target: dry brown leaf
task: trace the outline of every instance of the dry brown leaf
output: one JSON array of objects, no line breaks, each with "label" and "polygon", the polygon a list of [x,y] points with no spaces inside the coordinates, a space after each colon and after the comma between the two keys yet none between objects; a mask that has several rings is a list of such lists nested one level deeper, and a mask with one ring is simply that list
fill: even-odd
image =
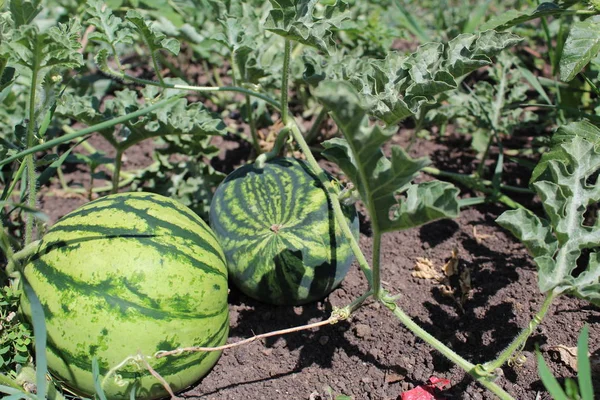
[{"label": "dry brown leaf", "polygon": [[416,260],[412,276],[417,278],[424,279],[432,279],[438,281],[442,281],[444,278],[442,274],[436,269],[432,261],[426,258],[419,257]]},{"label": "dry brown leaf", "polygon": [[453,248],[451,257],[445,264],[442,269],[447,277],[448,277],[452,276],[456,274],[458,270],[458,250],[455,248]]},{"label": "dry brown leaf", "polygon": [[569,347],[562,345],[557,345],[549,348],[549,350],[558,352],[560,361],[567,365],[573,370],[577,373],[577,347]]},{"label": "dry brown leaf", "polygon": [[477,243],[480,244],[486,239],[490,238],[495,237],[494,235],[486,234],[479,234],[477,231],[476,226],[473,226],[473,235]]}]

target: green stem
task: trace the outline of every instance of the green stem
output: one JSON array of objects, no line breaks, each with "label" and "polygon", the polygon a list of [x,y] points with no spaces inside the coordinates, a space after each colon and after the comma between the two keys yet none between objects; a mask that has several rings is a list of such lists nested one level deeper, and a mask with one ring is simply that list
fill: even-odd
[{"label": "green stem", "polygon": [[[499,122],[505,102],[505,95],[507,84],[507,70],[512,64],[508,63],[501,67],[501,77],[499,86],[494,105],[492,118],[488,120],[493,134],[489,138],[485,151],[476,172],[478,177],[483,177],[484,175],[485,162],[489,154],[493,140],[500,142],[498,127]],[[474,98],[478,101],[477,97]]]},{"label": "green stem", "polygon": [[524,328],[521,332],[501,354],[496,359],[481,366],[482,370],[488,373],[493,373],[498,368],[502,367],[513,355],[515,351],[520,351],[524,346],[526,341],[535,330],[544,318],[557,295],[550,291],[546,296],[546,297],[539,311],[534,316],[526,328]]},{"label": "green stem", "polygon": [[[381,285],[380,267],[381,244],[381,240],[382,234],[379,230],[378,224],[374,224],[372,223],[373,241],[372,252],[373,250],[372,260],[373,288],[373,294],[375,298],[379,300],[382,294]],[[375,215],[374,213],[369,215]]]},{"label": "green stem", "polygon": [[281,113],[282,123],[287,126],[288,120],[289,109],[288,104],[288,96],[289,74],[289,68],[291,56],[291,42],[289,39],[285,39],[284,55],[283,66],[282,81],[281,96]]},{"label": "green stem", "polygon": [[309,131],[306,135],[305,137],[305,141],[310,144],[313,140],[315,140],[319,133],[319,129],[322,123],[326,117],[328,113],[328,111],[326,107],[322,107],[321,110],[317,116]]},{"label": "green stem", "polygon": [[246,102],[246,106],[248,114],[248,121],[249,125],[254,149],[257,155],[261,155],[261,149],[258,136],[256,125],[254,118],[253,110],[251,101],[250,97],[247,93],[245,96]]},{"label": "green stem", "polygon": [[28,244],[19,251],[15,253],[12,252],[12,247],[10,253],[10,257],[8,253],[7,255],[8,261],[7,265],[6,270],[9,275],[16,271],[16,267],[15,263],[18,263],[25,260],[38,251],[40,242],[39,240],[32,242]]},{"label": "green stem", "polygon": [[471,375],[481,384],[497,396],[502,400],[515,400],[511,396],[500,387],[491,381],[479,375],[474,365],[463,358],[426,331],[413,321],[408,315],[404,313],[398,305],[390,299],[382,298],[381,301],[399,319],[401,323],[418,337],[427,343],[455,364]]},{"label": "green stem", "polygon": [[9,387],[20,390],[23,390],[18,383],[9,377],[3,374],[0,374],[0,385],[8,386]]},{"label": "green stem", "polygon": [[[29,101],[29,111],[28,109],[29,120],[27,126],[27,149],[34,147],[35,125],[36,121],[35,110],[35,105],[38,70],[38,57],[35,57],[35,63],[31,69],[32,74]],[[35,171],[34,158],[33,153],[26,158],[28,195],[27,204],[30,208],[34,209],[36,205],[36,198],[37,194],[36,189],[37,179],[37,175]],[[33,214],[29,213],[26,218],[25,239],[26,244],[30,243],[33,239],[33,232],[34,218]]]},{"label": "green stem", "polygon": [[8,189],[4,194],[5,194],[2,198],[2,200],[5,200],[10,197],[15,189],[17,183],[20,181],[24,171],[26,167],[26,163],[22,162],[19,167]]},{"label": "green stem", "polygon": [[[473,176],[464,174],[449,172],[440,170],[434,167],[426,167],[422,170],[429,174],[441,177],[445,177],[453,179],[462,182],[466,181],[470,181],[474,183],[480,183],[486,186],[491,186],[493,185],[492,181],[483,179],[479,179]],[[500,189],[517,193],[524,194],[535,194],[531,189],[514,186],[509,185],[501,184]]]},{"label": "green stem", "polygon": [[116,152],[115,159],[114,170],[112,180],[112,189],[111,193],[114,194],[118,192],[120,177],[120,172],[122,164],[123,149],[117,149],[117,154]]},{"label": "green stem", "polygon": [[290,124],[290,130],[295,140],[306,157],[307,162],[326,190],[330,198],[336,221],[342,232],[349,242],[360,268],[364,274],[369,284],[369,287],[373,287],[373,274],[368,262],[361,250],[357,240],[352,233],[342,210],[337,193],[329,179],[320,166],[312,154],[308,145],[294,120],[291,120],[295,123]]},{"label": "green stem", "polygon": [[126,115],[111,119],[78,131],[68,134],[62,136],[33,147],[28,148],[12,156],[0,161],[0,167],[19,159],[39,151],[43,151],[55,146],[92,133],[110,128],[118,124],[140,117],[177,100],[181,99],[184,95],[178,95],[158,102],[152,105]]},{"label": "green stem", "polygon": [[160,84],[164,86],[164,81],[162,75],[160,71],[160,67],[155,53],[153,51],[151,54],[151,57],[154,69],[160,83]]},{"label": "green stem", "polygon": [[[492,182],[483,180],[469,175],[459,174],[441,171],[435,168],[429,167],[425,167],[423,170],[428,173],[439,176],[445,176],[454,180],[468,187],[473,190],[479,191],[488,195],[495,200],[511,208],[516,209],[520,208],[527,209],[525,207],[508,196],[504,194],[499,194],[492,188],[487,187],[482,183],[486,181],[488,185],[492,185]],[[500,185],[501,188],[506,186]]]}]

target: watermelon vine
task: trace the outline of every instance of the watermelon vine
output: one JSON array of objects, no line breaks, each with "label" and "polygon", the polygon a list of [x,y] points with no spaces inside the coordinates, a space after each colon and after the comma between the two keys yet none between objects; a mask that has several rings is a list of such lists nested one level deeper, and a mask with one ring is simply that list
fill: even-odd
[{"label": "watermelon vine", "polygon": [[[443,120],[464,116],[461,102],[451,98],[467,74],[492,64],[493,58],[522,40],[505,29],[532,19],[550,16],[582,17],[561,43],[562,60],[553,54],[552,66],[566,82],[581,74],[588,93],[600,93],[584,69],[598,54],[598,9],[569,10],[570,5],[544,4],[533,10],[501,15],[483,25],[493,29],[474,33],[477,23],[443,43],[435,43],[398,1],[397,5],[412,33],[428,41],[409,56],[396,51],[377,52],[376,34],[349,52],[337,52],[337,46],[365,28],[349,17],[347,1],[271,0],[268,4],[203,1],[219,17],[220,31],[206,39],[195,29],[206,22],[193,15],[195,26],[185,23],[181,2],[171,2],[178,24],[154,24],[142,10],[115,11],[99,0],[87,0],[87,38],[81,38],[78,18],[48,29],[31,21],[52,14],[38,2],[10,1],[9,12],[0,1],[0,100],[19,98],[13,88],[26,89],[19,122],[9,121],[14,143],[0,141],[3,183],[0,247],[6,258],[5,279],[21,292],[20,309],[35,332],[35,369],[25,364],[18,376],[0,374],[0,391],[16,399],[64,398],[46,378],[48,370],[75,394],[112,399],[172,397],[210,372],[222,351],[264,338],[347,321],[369,298],[381,304],[408,329],[502,400],[513,399],[496,381],[498,369],[517,356],[560,294],[570,294],[599,305],[600,282],[599,223],[587,224],[588,210],[600,201],[595,183],[600,167],[600,131],[592,122],[572,122],[559,128],[534,172],[530,189],[500,184],[505,154],[500,135],[515,128],[503,118],[528,119],[518,92],[512,99],[508,90],[525,78],[544,99],[548,98],[539,80],[508,55],[487,79],[498,82],[496,89],[487,81],[476,87],[480,96],[467,105],[488,124],[486,132],[472,132],[480,168],[469,176],[435,169],[428,158],[412,158],[407,149],[390,144],[400,121],[413,117],[418,132],[428,118]],[[478,365],[468,361],[417,324],[399,305],[394,291],[382,285],[381,242],[386,233],[415,228],[439,219],[458,217],[461,207],[496,200],[511,208],[496,221],[526,245],[538,267],[540,292],[547,297],[534,318],[496,359]],[[322,300],[340,284],[355,259],[369,284],[366,291],[322,321],[266,333],[228,344],[228,281],[257,301],[287,306]],[[96,190],[113,193],[85,204],[45,231],[44,218],[36,209],[39,189],[56,173],[62,189],[69,189],[60,168],[73,157],[73,150],[95,132],[102,136],[115,153],[114,160],[86,143],[89,154],[78,158],[88,163],[92,185],[99,169],[110,174],[109,186]],[[174,199],[146,192],[117,193],[132,183],[149,190],[135,173],[121,172],[125,152],[145,139],[164,139],[154,163],[139,174],[169,181],[168,193],[176,198],[178,180],[196,180],[187,198],[202,192],[205,209],[191,210]],[[228,110],[226,94],[242,98],[254,161],[224,176],[206,160],[218,153],[218,136],[245,134],[214,112]],[[201,42],[219,43],[230,77],[213,74],[215,85],[195,86],[184,80],[185,74],[169,66],[182,50],[206,54]],[[123,86],[96,98],[93,85],[79,93],[69,87],[69,71],[84,67],[82,44],[96,45],[95,68]],[[320,167],[311,146],[323,121],[330,117],[338,132],[320,143],[320,156],[339,167],[341,182]],[[120,57],[126,46],[145,54],[156,81],[133,74]],[[362,203],[372,232],[372,259],[368,261],[359,244],[358,202]],[[501,191],[539,194],[547,217],[540,218]],[[451,179],[487,197],[459,200],[459,189],[449,182],[419,179],[422,172]],[[296,119],[297,101],[311,110],[314,124],[308,129]],[[259,137],[259,120],[280,118],[269,126],[271,137]],[[171,148],[187,149],[186,166],[176,165]],[[492,150],[498,152],[492,179],[483,179]],[[69,149],[36,160],[35,155],[61,145]],[[13,225],[15,209],[24,215],[24,226]],[[207,107],[189,94],[212,96]],[[74,121],[88,127],[76,130],[68,126]],[[6,232],[23,230],[17,241]],[[194,211],[209,217],[210,228]],[[188,41],[183,48],[172,32]],[[582,393],[591,390],[582,378]],[[166,77],[164,64],[176,77]],[[21,381],[38,388],[22,389]]]}]

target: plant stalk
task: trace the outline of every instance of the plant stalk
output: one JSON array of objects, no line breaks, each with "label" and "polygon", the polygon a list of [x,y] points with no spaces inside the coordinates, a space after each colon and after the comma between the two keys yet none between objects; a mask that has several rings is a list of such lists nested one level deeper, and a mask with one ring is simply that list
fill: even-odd
[{"label": "plant stalk", "polygon": [[281,95],[281,113],[282,123],[287,126],[288,120],[289,109],[288,100],[289,71],[290,60],[291,58],[291,42],[289,39],[285,39],[282,82]]},{"label": "plant stalk", "polygon": [[[436,176],[441,176],[450,178],[474,190],[490,195],[497,195],[492,188],[486,187],[488,185],[492,185],[491,181],[479,179],[473,176],[461,174],[442,171],[436,168],[430,167],[425,167],[423,171]],[[521,208],[525,209],[525,207],[504,194],[501,194],[493,199],[496,200],[511,208],[516,209]],[[532,192],[516,187],[509,187],[516,192],[529,194]],[[500,185],[500,187],[509,190],[506,185]]]},{"label": "plant stalk", "polygon": [[333,187],[329,179],[320,166],[312,154],[308,145],[294,120],[292,119],[294,123],[290,125],[290,130],[295,140],[299,146],[313,172],[318,178],[329,195],[336,221],[342,232],[349,242],[360,268],[364,274],[371,289],[373,286],[373,274],[369,264],[361,250],[357,240],[352,233],[341,208],[337,192]]},{"label": "plant stalk", "polygon": [[478,374],[474,365],[463,358],[426,331],[413,321],[408,315],[404,313],[398,305],[390,299],[382,298],[380,301],[399,319],[401,323],[418,337],[423,340],[455,364],[471,375],[481,384],[497,396],[502,400],[514,400],[514,398],[493,382]]},{"label": "plant stalk", "polygon": [[486,363],[481,366],[481,369],[489,374],[493,373],[498,368],[502,367],[513,355],[517,351],[523,348],[527,340],[541,322],[547,313],[553,301],[557,296],[554,292],[550,291],[547,295],[539,311],[534,316],[526,328],[524,328],[521,332],[511,343],[495,360]]},{"label": "plant stalk", "polygon": [[377,224],[373,224],[372,220],[373,244],[372,249],[373,253],[372,258],[373,288],[373,294],[376,299],[380,300],[382,295],[381,284],[380,266],[381,248],[381,239],[382,235]]},{"label": "plant stalk", "polygon": [[306,136],[305,137],[305,141],[310,144],[317,137],[319,133],[319,129],[322,123],[326,117],[328,113],[328,111],[326,107],[322,107],[320,111]]},{"label": "plant stalk", "polygon": [[251,99],[247,93],[245,96],[247,112],[248,112],[248,121],[250,129],[252,139],[252,143],[257,156],[261,154],[261,149],[258,136],[256,125],[254,118]]},{"label": "plant stalk", "polygon": [[116,152],[115,159],[114,170],[112,178],[112,187],[111,194],[113,194],[117,193],[119,188],[120,174],[122,163],[123,150],[121,149],[117,149]]},{"label": "plant stalk", "polygon": [[26,149],[12,156],[0,161],[0,167],[10,163],[16,160],[35,153],[39,151],[43,151],[55,146],[92,133],[110,128],[118,124],[137,118],[182,98],[184,94],[175,96],[160,101],[152,105],[126,115],[111,119],[57,138],[35,146]]},{"label": "plant stalk", "polygon": [[506,87],[507,85],[507,75],[506,66],[502,65],[501,70],[502,75],[494,104],[493,117],[489,120],[493,134],[489,138],[486,148],[479,165],[477,169],[477,177],[483,178],[484,174],[485,162],[489,154],[494,139],[500,142],[500,139],[498,131],[498,125],[500,117],[502,114],[502,109],[504,108]]},{"label": "plant stalk", "polygon": [[[38,57],[35,57],[35,62],[31,69],[32,74],[29,101],[29,108],[28,110],[29,120],[27,124],[27,133],[26,140],[28,149],[34,146],[35,128],[36,120],[35,109],[36,91],[38,74],[39,62]],[[27,171],[27,179],[28,195],[27,204],[30,208],[34,209],[36,205],[37,189],[37,175],[35,169],[33,153],[25,159]],[[25,244],[30,243],[33,239],[33,227],[35,217],[31,214],[26,215],[25,240]]]}]

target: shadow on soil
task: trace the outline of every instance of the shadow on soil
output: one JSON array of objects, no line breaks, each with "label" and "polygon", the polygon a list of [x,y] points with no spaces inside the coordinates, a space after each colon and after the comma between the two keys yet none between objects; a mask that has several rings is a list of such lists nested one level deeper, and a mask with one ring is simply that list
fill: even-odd
[{"label": "shadow on soil", "polygon": [[[374,356],[361,350],[358,346],[350,342],[345,336],[346,332],[352,329],[352,324],[346,320],[334,325],[321,327],[315,330],[311,330],[296,332],[286,335],[264,339],[264,349],[285,348],[286,352],[298,354],[295,366],[284,372],[258,379],[235,383],[216,389],[215,393],[225,389],[260,382],[264,382],[280,378],[300,372],[304,369],[313,365],[317,365],[322,368],[332,368],[334,354],[341,348],[348,357],[357,357],[363,362],[373,366],[379,370],[397,374],[406,375],[408,371],[400,366],[384,364]],[[275,307],[271,305],[261,303],[247,297],[233,288],[230,293],[230,305],[234,306],[245,305],[251,308],[238,311],[237,324],[231,327],[230,336],[244,338],[251,337],[256,334],[303,325],[328,318],[332,310],[331,304],[327,302],[314,303],[296,307],[286,306]],[[244,345],[241,349],[241,357],[243,357]],[[253,363],[252,359],[248,359],[248,363]]]}]

